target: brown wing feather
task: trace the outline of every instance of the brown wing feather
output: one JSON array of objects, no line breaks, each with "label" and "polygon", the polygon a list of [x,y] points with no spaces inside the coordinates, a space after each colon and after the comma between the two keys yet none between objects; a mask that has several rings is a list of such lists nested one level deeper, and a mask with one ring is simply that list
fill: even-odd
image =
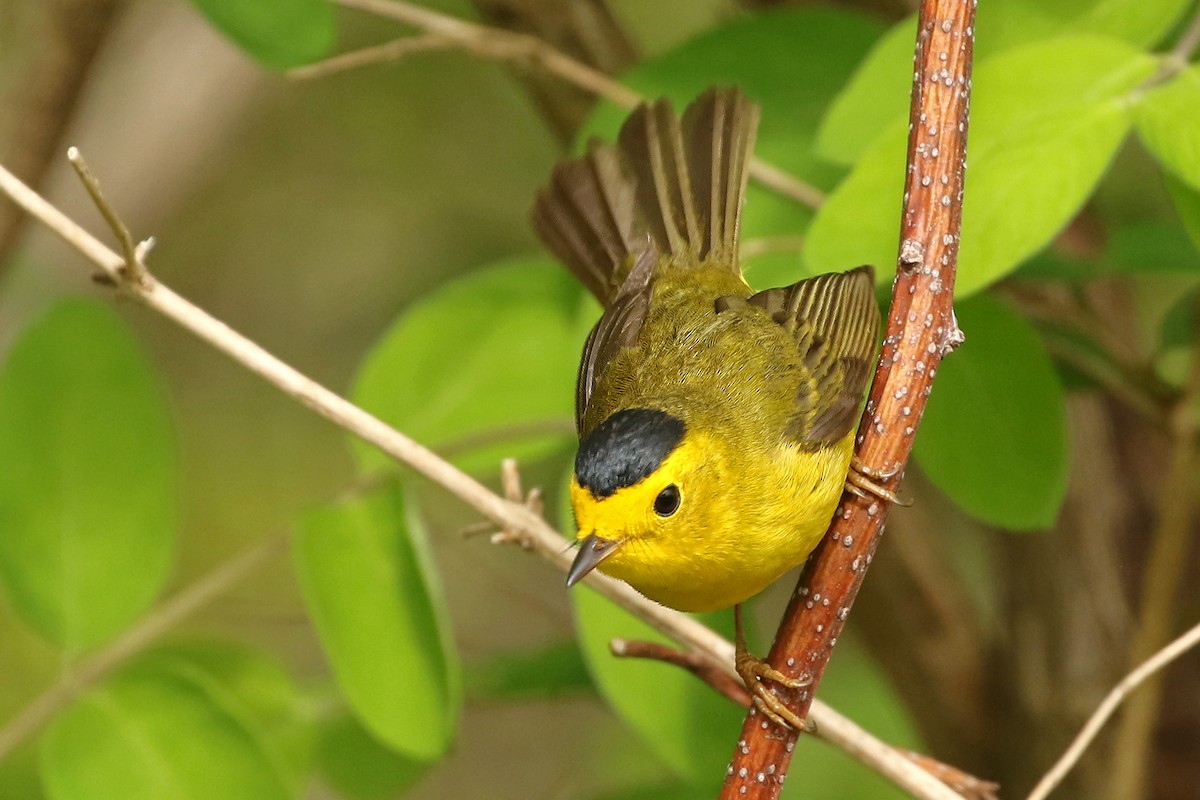
[{"label": "brown wing feather", "polygon": [[880,322],[880,315],[874,292],[873,269],[865,266],[848,272],[823,275],[786,287],[768,290],[751,296],[747,302],[761,307],[794,336],[804,362],[805,375],[797,392],[794,410],[785,432],[806,446],[817,447],[836,443],[853,429],[871,372]]}]

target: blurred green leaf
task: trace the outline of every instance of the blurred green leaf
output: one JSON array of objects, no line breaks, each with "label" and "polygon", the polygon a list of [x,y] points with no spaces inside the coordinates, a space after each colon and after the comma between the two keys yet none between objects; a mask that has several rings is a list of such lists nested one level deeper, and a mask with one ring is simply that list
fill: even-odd
[{"label": "blurred green leaf", "polygon": [[865,153],[850,174],[826,200],[808,230],[804,258],[812,272],[835,272],[863,264],[877,266],[877,280],[890,280],[898,246],[906,148],[904,125],[897,124]]},{"label": "blurred green leaf", "polygon": [[866,58],[862,60],[845,88],[838,93],[819,125],[816,138],[816,153],[832,162],[847,165],[855,164],[884,130],[888,130],[907,115],[912,84],[916,23],[916,15],[911,15],[892,27],[875,42]]},{"label": "blurred green leaf", "polygon": [[461,677],[457,653],[451,638],[437,573],[422,529],[415,515],[409,513],[399,484],[388,484],[368,496],[318,508],[302,520],[295,537],[294,565],[311,615],[338,682],[357,716],[380,741],[412,759],[433,760],[445,753],[455,735],[461,703]]},{"label": "blurred green leaf", "polygon": [[43,635],[71,651],[96,645],[122,629],[151,604],[167,577],[171,565],[177,516],[175,442],[163,392],[152,368],[117,314],[103,303],[72,298],[62,302],[19,335],[0,374],[0,560],[0,575],[19,614]]},{"label": "blurred green leaf", "polygon": [[272,69],[283,70],[320,59],[330,50],[337,36],[332,4],[326,0],[191,0],[194,6],[215,26],[252,57]]},{"label": "blurred green leaf", "polygon": [[1151,46],[1159,42],[1172,28],[1191,4],[1191,0],[1088,0],[1084,2],[1077,0],[1067,3],[1045,3],[1038,0],[1023,0],[1025,2],[1049,9],[1076,4],[1085,8],[1084,13],[1070,20],[1068,24],[1072,30],[1114,36],[1136,45]]},{"label": "blurred green leaf", "polygon": [[967,341],[940,365],[915,444],[914,455],[933,482],[967,512],[988,523],[1014,530],[1029,530],[1053,526],[1065,493],[1068,467],[1064,395],[1053,366],[1036,332],[1024,319],[994,299],[983,295],[957,305],[956,314]]},{"label": "blurred green leaf", "polygon": [[[454,458],[462,465],[493,469],[502,456],[530,458],[573,441],[574,380],[586,333],[576,321],[583,289],[563,267],[538,257],[493,266],[443,286],[404,312],[371,352],[362,367],[352,395],[355,402],[418,441],[435,448],[451,445],[456,454],[471,453],[470,459]],[[360,462],[367,471],[392,464],[375,449],[356,443]]]},{"label": "blurred green leaf", "polygon": [[429,768],[428,762],[409,758],[384,746],[350,714],[342,714],[324,722],[320,729],[318,743],[318,758],[323,778],[341,795],[358,800],[383,800],[397,797],[419,780]]},{"label": "blurred green leaf", "polygon": [[183,672],[145,667],[126,671],[88,693],[54,720],[41,741],[41,770],[47,795],[54,800],[210,800],[266,800],[290,798],[291,794],[255,735],[210,695],[209,690]]},{"label": "blurred green leaf", "polygon": [[473,697],[507,700],[552,697],[581,692],[593,692],[594,688],[579,648],[573,640],[554,644],[537,651],[502,654],[483,663],[470,666],[466,674],[467,694]]},{"label": "blurred green leaf", "polygon": [[1200,190],[1200,68],[1190,67],[1166,82],[1149,90],[1141,101],[1137,114],[1137,128],[1140,137],[1147,147],[1164,166],[1194,189]]},{"label": "blurred green leaf", "polygon": [[213,698],[255,736],[263,750],[278,767],[280,773],[288,777],[290,786],[297,792],[302,789],[310,766],[315,732],[309,722],[300,715],[298,694],[289,672],[264,653],[245,645],[211,641],[193,641],[161,646],[139,657],[137,666],[180,671],[205,688]]},{"label": "blurred green leaf", "polygon": [[[969,155],[970,162],[956,293],[963,298],[1002,277],[1046,244],[1068,222],[1091,193],[1131,125],[1125,95],[1154,70],[1153,58],[1118,40],[1087,36],[1073,36],[1035,43],[993,58],[975,72]],[[882,135],[823,206],[810,229],[805,258],[816,271],[832,271],[863,263],[894,264],[897,247],[907,132],[902,122]],[[941,193],[944,174],[935,170],[920,176],[924,191]]]},{"label": "blurred green leaf", "polygon": [[1200,190],[1195,188],[1168,174],[1166,178],[1167,187],[1179,218],[1196,248],[1200,250]]}]

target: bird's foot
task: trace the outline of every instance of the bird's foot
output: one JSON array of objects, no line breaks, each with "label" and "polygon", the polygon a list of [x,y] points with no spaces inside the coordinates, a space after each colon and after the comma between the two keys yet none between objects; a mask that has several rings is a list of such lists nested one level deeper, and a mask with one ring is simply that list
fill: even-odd
[{"label": "bird's foot", "polygon": [[901,506],[910,506],[912,502],[901,499],[898,494],[883,486],[881,482],[889,480],[897,474],[902,468],[898,465],[890,470],[877,470],[869,467],[859,459],[857,455],[852,458],[845,485],[846,490],[859,497],[868,500],[877,499]]},{"label": "bird's foot", "polygon": [[809,730],[806,722],[784,704],[767,685],[766,680],[793,689],[800,689],[813,683],[811,678],[791,678],[749,652],[745,644],[740,605],[734,605],[735,634],[735,668],[751,697],[754,707],[782,729]]},{"label": "bird's foot", "polygon": [[811,679],[790,678],[757,657],[740,648],[735,657],[735,668],[750,694],[755,708],[778,726],[786,729],[809,730],[808,724],[784,704],[765,682],[770,681],[792,689],[800,689],[811,684]]}]

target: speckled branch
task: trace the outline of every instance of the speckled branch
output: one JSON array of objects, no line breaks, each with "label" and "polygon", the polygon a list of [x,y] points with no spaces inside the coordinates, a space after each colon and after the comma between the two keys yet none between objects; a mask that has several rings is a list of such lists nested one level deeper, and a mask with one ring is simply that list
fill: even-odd
[{"label": "speckled branch", "polygon": [[[918,24],[900,249],[884,344],[860,428],[857,453],[862,464],[883,477],[880,484],[894,490],[908,458],[931,384],[942,358],[962,341],[952,305],[961,216],[976,0],[923,0]],[[812,555],[778,631],[767,661],[785,674],[812,679],[808,688],[796,691],[778,690],[781,697],[801,717],[807,716],[815,692],[877,546],[889,508],[887,502],[846,494],[822,543]],[[777,798],[785,778],[798,731],[782,733],[751,708],[744,723],[720,797],[729,800]]]}]

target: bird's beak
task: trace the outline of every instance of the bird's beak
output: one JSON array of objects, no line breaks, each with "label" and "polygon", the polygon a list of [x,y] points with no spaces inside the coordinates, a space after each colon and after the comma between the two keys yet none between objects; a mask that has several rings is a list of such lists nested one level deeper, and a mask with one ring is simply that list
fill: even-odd
[{"label": "bird's beak", "polygon": [[577,554],[568,573],[566,584],[569,589],[599,565],[603,561],[619,549],[622,542],[603,538],[593,533],[581,540]]}]

